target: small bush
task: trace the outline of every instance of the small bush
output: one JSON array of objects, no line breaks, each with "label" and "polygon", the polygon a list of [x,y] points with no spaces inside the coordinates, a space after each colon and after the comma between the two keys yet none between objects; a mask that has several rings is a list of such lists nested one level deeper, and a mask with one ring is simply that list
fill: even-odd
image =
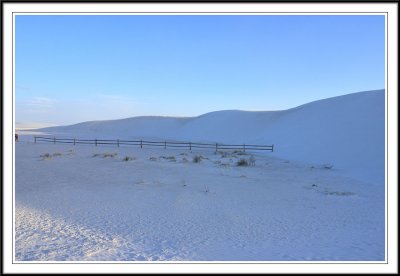
[{"label": "small bush", "polygon": [[155,157],[150,157],[149,160],[152,161],[156,161],[159,160]]},{"label": "small bush", "polygon": [[116,153],[104,153],[103,156],[105,158],[113,158],[118,154]]},{"label": "small bush", "polygon": [[232,154],[243,155],[249,155],[247,153],[241,150],[236,150],[232,152],[234,153]]},{"label": "small bush", "polygon": [[42,155],[39,156],[43,159],[41,160],[48,160],[52,159],[52,155],[48,153],[46,153]]},{"label": "small bush", "polygon": [[184,163],[188,163],[189,162],[187,158],[183,157],[185,158],[182,158],[182,162]]},{"label": "small bush", "polygon": [[193,157],[193,162],[196,163],[200,163],[202,159],[202,156],[197,155]]},{"label": "small bush", "polygon": [[135,160],[136,158],[135,157],[125,156],[122,160],[127,162],[128,161]]},{"label": "small bush", "polygon": [[332,169],[333,167],[333,165],[331,164],[324,164],[323,163],[322,168],[327,169]]},{"label": "small bush", "polygon": [[249,162],[245,159],[240,159],[240,160],[236,162],[237,166],[248,166],[249,164]]},{"label": "small bush", "polygon": [[62,156],[62,153],[56,152],[58,153],[53,153],[53,157]]},{"label": "small bush", "polygon": [[204,192],[207,193],[211,192],[210,191],[209,187],[205,185],[204,188],[205,188]]}]

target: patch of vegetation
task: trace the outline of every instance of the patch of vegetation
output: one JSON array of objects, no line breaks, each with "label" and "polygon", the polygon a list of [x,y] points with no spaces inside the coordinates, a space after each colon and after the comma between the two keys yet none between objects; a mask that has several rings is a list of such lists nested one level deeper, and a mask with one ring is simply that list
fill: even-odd
[{"label": "patch of vegetation", "polygon": [[136,160],[136,157],[126,156],[122,159],[122,160],[126,162],[129,161]]},{"label": "patch of vegetation", "polygon": [[156,157],[150,157],[149,160],[152,161],[156,161],[159,159]]},{"label": "patch of vegetation", "polygon": [[64,155],[62,153],[58,152],[54,153],[53,152],[53,157],[58,157]]},{"label": "patch of vegetation", "polygon": [[249,154],[241,150],[236,150],[232,152],[234,153],[232,154],[243,155],[247,155]]},{"label": "patch of vegetation", "polygon": [[333,167],[333,165],[331,164],[324,164],[323,163],[322,168],[327,169],[332,169]]},{"label": "patch of vegetation", "polygon": [[236,165],[239,166],[248,166],[249,164],[248,160],[246,159],[242,159],[244,158],[240,159],[241,160],[237,161]]},{"label": "patch of vegetation", "polygon": [[182,160],[183,163],[188,163],[189,162],[187,158],[185,157],[183,157]]},{"label": "patch of vegetation", "polygon": [[39,156],[43,159],[41,160],[50,160],[52,157],[52,155],[48,153],[46,153],[42,155]]},{"label": "patch of vegetation", "polygon": [[201,155],[197,155],[193,157],[193,163],[200,163],[202,161],[203,157]]},{"label": "patch of vegetation", "polygon": [[331,195],[344,196],[348,196],[353,195],[356,193],[350,192],[327,192],[324,194]]},{"label": "patch of vegetation", "polygon": [[103,158],[113,158],[118,154],[116,153],[104,153],[103,156]]}]

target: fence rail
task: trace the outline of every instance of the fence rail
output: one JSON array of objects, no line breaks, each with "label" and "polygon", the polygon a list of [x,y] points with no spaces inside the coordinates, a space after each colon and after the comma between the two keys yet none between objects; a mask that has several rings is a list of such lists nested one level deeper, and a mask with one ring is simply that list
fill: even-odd
[{"label": "fence rail", "polygon": [[145,146],[150,147],[164,147],[164,149],[171,148],[182,148],[191,150],[194,149],[214,149],[215,151],[222,150],[239,150],[245,152],[246,150],[253,151],[274,151],[274,145],[254,145],[240,144],[204,143],[182,142],[158,141],[134,140],[126,140],[92,139],[61,138],[40,136],[39,136],[34,136],[34,142],[48,142],[56,144],[57,143],[78,145],[76,144],[92,144],[96,146],[101,145],[115,145],[118,147],[121,145],[136,146],[140,146],[141,149]]}]

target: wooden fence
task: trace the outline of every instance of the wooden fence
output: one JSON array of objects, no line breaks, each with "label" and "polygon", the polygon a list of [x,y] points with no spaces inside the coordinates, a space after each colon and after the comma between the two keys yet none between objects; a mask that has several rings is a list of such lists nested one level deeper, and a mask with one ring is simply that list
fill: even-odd
[{"label": "wooden fence", "polygon": [[56,143],[71,144],[75,145],[80,144],[92,144],[96,146],[101,145],[116,145],[118,148],[120,145],[137,146],[141,148],[146,147],[158,147],[166,149],[169,148],[179,148],[192,150],[193,149],[214,149],[215,151],[222,150],[239,150],[245,152],[246,150],[255,151],[269,151],[273,152],[274,148],[274,145],[260,145],[238,144],[204,143],[182,142],[161,141],[131,140],[110,140],[98,139],[90,140],[86,139],[66,138],[47,137],[41,136],[34,136],[34,142],[48,142],[56,144]]}]

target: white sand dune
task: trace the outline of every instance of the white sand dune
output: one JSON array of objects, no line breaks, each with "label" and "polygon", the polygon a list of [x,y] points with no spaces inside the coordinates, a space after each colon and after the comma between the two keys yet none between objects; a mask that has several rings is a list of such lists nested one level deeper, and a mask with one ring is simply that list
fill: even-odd
[{"label": "white sand dune", "polygon": [[[202,150],[139,148],[130,146],[103,146],[42,143],[34,144],[31,136],[21,133],[21,141],[16,143],[15,222],[15,261],[129,261],[138,262],[163,261],[385,261],[385,92],[380,90],[352,94],[314,102],[289,110],[269,112],[219,111],[192,118],[137,117],[123,120],[88,122],[75,125],[42,129],[36,131],[63,137],[116,138],[142,138],[241,143],[274,144],[276,150],[272,153],[216,153]],[[255,166],[236,166],[240,159],[249,159],[251,154],[256,158]],[[202,162],[194,163],[194,157],[200,155]]]}]

